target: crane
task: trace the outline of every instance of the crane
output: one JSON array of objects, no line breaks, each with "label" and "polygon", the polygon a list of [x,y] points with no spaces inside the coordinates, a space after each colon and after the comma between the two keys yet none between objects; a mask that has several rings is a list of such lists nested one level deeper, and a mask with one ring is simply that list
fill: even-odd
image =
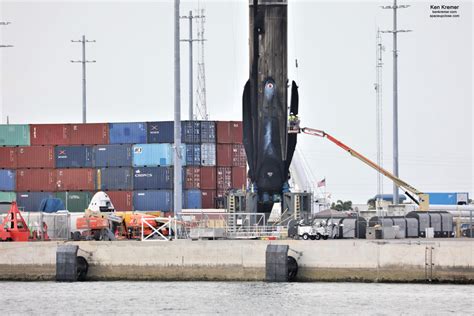
[{"label": "crane", "polygon": [[[429,194],[424,193],[409,184],[375,163],[363,155],[348,146],[339,140],[324,131],[316,129],[305,127],[300,129],[298,125],[297,127],[289,130],[289,133],[299,133],[301,132],[310,135],[319,137],[326,138],[347,152],[354,157],[358,159],[379,172],[390,179],[399,187],[404,190],[406,195],[418,205],[421,211],[429,211]],[[413,196],[414,195],[418,196],[418,200]]]}]

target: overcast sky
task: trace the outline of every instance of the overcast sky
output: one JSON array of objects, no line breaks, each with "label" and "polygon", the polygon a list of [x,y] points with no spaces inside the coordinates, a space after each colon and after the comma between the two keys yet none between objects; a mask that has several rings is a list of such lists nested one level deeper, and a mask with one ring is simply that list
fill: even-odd
[{"label": "overcast sky", "polygon": [[[0,26],[0,43],[16,46],[0,50],[0,83],[2,122],[8,114],[11,123],[53,123],[81,121],[81,66],[68,61],[81,58],[80,44],[70,43],[83,35],[98,42],[88,45],[88,58],[98,62],[88,66],[88,122],[107,122],[169,120],[173,118],[173,1],[51,1],[1,1],[0,7],[0,21],[12,21],[10,26]],[[400,177],[425,192],[474,191],[473,100],[472,92],[473,78],[473,7],[471,1],[410,2],[411,7],[399,11],[399,28],[414,30],[399,36],[399,125]],[[371,158],[376,159],[375,90],[375,42],[376,28],[391,29],[391,11],[381,9],[379,5],[388,5],[390,1],[307,1],[289,0],[289,74],[300,86],[300,112],[303,125],[325,130]],[[206,66],[208,106],[211,120],[241,120],[241,90],[248,77],[248,0],[236,1],[200,1],[206,10]],[[317,180],[325,178],[333,199],[350,199],[357,203],[364,203],[376,193],[376,173],[326,140],[301,135],[298,145]],[[384,166],[392,168],[392,91],[392,45],[391,34],[383,36],[385,46],[383,75],[384,103]],[[188,90],[188,45],[183,43],[181,47],[182,105],[183,119],[187,118]],[[430,4],[459,4],[459,18],[430,18]],[[181,11],[183,15],[198,5],[197,1],[182,1]],[[182,21],[182,37],[188,37],[188,23]],[[391,193],[391,183],[385,180],[384,193]],[[295,68],[294,59],[298,59],[299,69]]]}]

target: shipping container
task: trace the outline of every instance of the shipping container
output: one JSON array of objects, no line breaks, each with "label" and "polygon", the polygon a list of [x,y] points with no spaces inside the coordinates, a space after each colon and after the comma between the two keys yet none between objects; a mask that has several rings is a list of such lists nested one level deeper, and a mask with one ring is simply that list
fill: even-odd
[{"label": "shipping container", "polygon": [[70,124],[70,145],[100,145],[109,143],[109,128],[107,123],[94,123],[90,124]]},{"label": "shipping container", "polygon": [[201,190],[201,200],[202,208],[205,209],[212,209],[216,207],[215,198],[216,200],[216,190]]},{"label": "shipping container", "polygon": [[201,187],[201,168],[199,167],[186,167],[185,170],[185,178],[184,185],[185,189],[200,189]]},{"label": "shipping container", "polygon": [[217,189],[220,190],[226,190],[232,188],[232,167],[217,167]]},{"label": "shipping container", "polygon": [[27,212],[35,212],[39,211],[42,201],[49,198],[54,198],[54,194],[51,192],[17,192],[17,203],[20,210]]},{"label": "shipping container", "polygon": [[469,200],[468,193],[466,192],[461,193],[457,192],[447,192],[449,193],[441,192],[434,192],[430,193],[426,193],[429,194],[429,200],[430,204],[435,205],[464,205],[469,204]]},{"label": "shipping container", "polygon": [[216,144],[212,143],[203,143],[205,144],[201,144],[201,165],[204,166],[216,166]]},{"label": "shipping container", "polygon": [[181,134],[182,138],[181,139],[182,142],[188,144],[197,144],[201,143],[201,136],[200,134],[201,130],[201,126],[200,121],[182,121],[181,130]]},{"label": "shipping container", "polygon": [[0,169],[16,169],[18,164],[17,163],[17,147],[0,147]]},{"label": "shipping container", "polygon": [[235,144],[242,144],[243,142],[243,129],[242,122],[240,121],[231,121],[229,124],[230,129],[230,133],[232,137],[232,143]]},{"label": "shipping container", "polygon": [[[146,166],[150,167],[155,166],[169,166],[173,165],[174,158],[174,154],[172,144],[137,144],[132,147],[133,157],[133,167],[142,167]],[[182,145],[181,147],[182,163],[183,166],[187,164],[184,158],[186,155],[186,146]]]},{"label": "shipping container", "polygon": [[47,192],[56,190],[56,173],[54,169],[18,169],[16,173],[16,179],[17,191],[43,191]]},{"label": "shipping container", "polygon": [[0,146],[30,146],[30,132],[29,125],[11,124],[6,125],[0,125]]},{"label": "shipping container", "polygon": [[217,166],[222,167],[232,167],[233,163],[232,155],[233,151],[233,145],[231,144],[217,144],[216,146]]},{"label": "shipping container", "polygon": [[129,211],[133,211],[133,192],[131,191],[106,191],[106,192],[111,200],[114,207],[116,211],[122,212]]},{"label": "shipping container", "polygon": [[166,212],[168,211],[172,211],[173,203],[173,190],[149,190],[147,191],[134,191],[133,200],[134,205],[134,209],[140,211],[162,211]]},{"label": "shipping container", "polygon": [[18,168],[55,168],[55,153],[54,146],[49,145],[47,146],[30,146],[18,147],[17,156]]},{"label": "shipping container", "polygon": [[15,191],[16,189],[16,175],[15,170],[3,169],[1,170],[0,171],[0,191]]},{"label": "shipping container", "polygon": [[186,165],[191,166],[199,166],[201,162],[201,145],[199,144],[187,144],[186,147]]},{"label": "shipping container", "polygon": [[232,147],[232,165],[235,167],[245,167],[247,162],[245,150],[243,145],[241,144],[233,144]]},{"label": "shipping container", "polygon": [[93,191],[95,188],[95,169],[87,168],[80,168],[78,169],[56,169],[56,191]]},{"label": "shipping container", "polygon": [[16,192],[0,192],[0,203],[3,202],[9,202],[16,201]]},{"label": "shipping container", "polygon": [[173,189],[173,184],[174,174],[173,167],[142,167],[140,168],[134,168],[133,175],[133,188],[136,190],[148,190],[169,189]]},{"label": "shipping container", "polygon": [[61,199],[64,204],[66,210],[70,212],[85,212],[89,205],[93,194],[90,192],[81,192],[67,191],[65,192],[56,192],[55,195],[56,198]]},{"label": "shipping container", "polygon": [[98,145],[93,147],[93,166],[98,167],[132,167],[132,145],[128,144],[117,144],[115,145]]},{"label": "shipping container", "polygon": [[97,189],[103,191],[108,190],[112,191],[117,190],[133,190],[133,168],[125,168],[113,167],[111,168],[103,168],[97,169],[96,179]]},{"label": "shipping container", "polygon": [[201,178],[200,183],[200,189],[207,190],[215,190],[217,187],[217,172],[216,167],[201,167],[200,174]]},{"label": "shipping container", "polygon": [[201,131],[200,133],[201,137],[201,143],[216,143],[216,122],[212,121],[201,121],[201,127],[200,125]]},{"label": "shipping container", "polygon": [[147,122],[147,143],[174,143],[174,121],[163,121],[161,122]]},{"label": "shipping container", "polygon": [[228,190],[225,190],[219,189],[216,191],[215,206],[216,208],[223,209],[227,208],[226,201],[225,197]]},{"label": "shipping container", "polygon": [[241,189],[246,186],[247,180],[247,176],[246,167],[232,167],[232,188],[237,189]]},{"label": "shipping container", "polygon": [[201,191],[196,189],[192,190],[186,190],[183,192],[184,198],[183,208],[186,209],[198,209],[202,208]]},{"label": "shipping container", "polygon": [[46,145],[66,145],[70,144],[70,124],[30,124],[30,131],[31,145],[39,145],[37,146]]},{"label": "shipping container", "polygon": [[146,123],[109,123],[110,144],[126,144],[147,143],[147,130]]},{"label": "shipping container", "polygon": [[231,144],[233,138],[231,134],[230,122],[228,121],[217,121],[216,124],[216,134],[217,143],[222,144]]},{"label": "shipping container", "polygon": [[93,167],[93,161],[92,146],[56,146],[55,149],[55,154],[56,168],[76,168]]}]

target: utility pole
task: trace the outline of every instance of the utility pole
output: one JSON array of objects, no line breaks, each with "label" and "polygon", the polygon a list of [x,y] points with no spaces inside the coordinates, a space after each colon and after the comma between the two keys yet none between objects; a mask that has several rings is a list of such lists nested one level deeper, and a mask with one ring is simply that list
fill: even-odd
[{"label": "utility pole", "polygon": [[181,218],[182,202],[182,190],[181,145],[181,115],[180,92],[180,18],[179,14],[180,6],[180,0],[174,0],[174,205],[174,213],[177,218]]},{"label": "utility pole", "polygon": [[[377,165],[383,168],[383,129],[382,92],[382,66],[383,68],[382,55],[384,50],[384,46],[382,44],[381,34],[380,30],[377,30],[376,41],[376,81],[375,85],[376,95],[376,122],[377,152]],[[383,190],[383,180],[382,173],[379,171],[377,174],[377,197],[375,203],[377,216],[381,216],[380,211],[382,207],[381,205]]]},{"label": "utility pole", "polygon": [[[0,97],[0,108],[1,110],[0,115],[2,119],[3,117],[3,98]],[[15,47],[12,45],[8,45],[0,44],[0,48],[8,48]],[[0,22],[0,26],[6,26],[12,23],[10,22]],[[9,124],[9,118],[7,115],[7,124]],[[0,81],[1,83],[1,79]]]},{"label": "utility pole", "polygon": [[[400,7],[400,9],[409,7],[409,5],[397,5],[397,0],[394,0],[392,6],[382,6],[383,9],[393,9],[393,29],[386,31],[382,31],[382,33],[393,33],[393,174],[397,177],[399,177],[399,166],[398,143],[398,61],[397,38],[397,34],[401,32],[411,32],[411,30],[401,30],[397,29],[397,11]],[[393,204],[399,204],[399,191],[398,187],[394,182],[393,187]]]},{"label": "utility pole", "polygon": [[93,40],[86,40],[86,39],[85,35],[83,35],[81,40],[71,40],[71,42],[76,43],[82,43],[82,60],[71,60],[72,63],[82,63],[82,123],[86,123],[87,119],[86,118],[86,110],[87,106],[86,101],[86,64],[89,63],[96,63],[95,59],[91,61],[86,60],[86,43],[94,43],[97,41]]},{"label": "utility pole", "polygon": [[191,9],[188,16],[181,16],[180,19],[189,19],[189,38],[180,40],[183,42],[189,42],[189,120],[194,120],[193,101],[193,46],[193,42],[202,41],[199,39],[193,39],[193,19],[201,18],[203,17],[198,15],[194,17]]}]

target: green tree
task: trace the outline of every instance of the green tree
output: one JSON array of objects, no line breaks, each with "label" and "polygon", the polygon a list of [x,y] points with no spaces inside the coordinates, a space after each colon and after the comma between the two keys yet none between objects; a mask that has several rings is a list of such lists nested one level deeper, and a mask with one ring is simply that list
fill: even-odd
[{"label": "green tree", "polygon": [[352,210],[352,201],[347,201],[337,200],[337,202],[335,203],[333,202],[331,206],[331,210],[332,209],[339,211],[343,211]]}]

